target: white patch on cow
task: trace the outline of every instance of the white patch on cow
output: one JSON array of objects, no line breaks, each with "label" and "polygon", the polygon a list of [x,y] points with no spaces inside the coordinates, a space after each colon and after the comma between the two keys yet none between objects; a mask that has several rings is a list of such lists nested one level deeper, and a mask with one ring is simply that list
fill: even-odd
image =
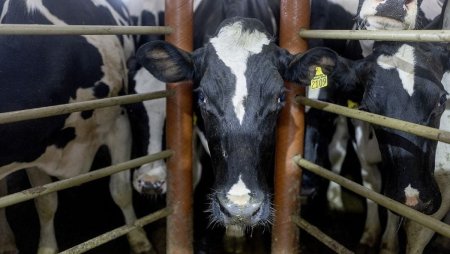
[{"label": "white patch on cow", "polygon": [[235,92],[233,96],[232,101],[234,107],[234,111],[242,126],[242,124],[245,113],[244,101],[248,94],[247,82],[246,79],[245,74],[247,67],[247,61],[250,56],[261,52],[264,45],[268,45],[270,41],[266,34],[255,30],[252,32],[244,31],[240,22],[237,22],[221,28],[217,36],[211,39],[211,43],[216,51],[219,58],[231,71],[236,76]]},{"label": "white patch on cow", "polygon": [[32,13],[38,10],[42,9],[43,5],[42,0],[26,0],[26,5],[28,13]]},{"label": "white patch on cow", "polygon": [[249,195],[251,192],[247,187],[243,181],[241,175],[239,175],[239,177],[238,182],[233,185],[230,189],[227,194],[227,198],[232,202],[237,205],[241,205],[240,206],[244,205],[248,203],[250,199],[250,195]]},{"label": "white patch on cow", "polygon": [[193,7],[194,12],[195,12],[202,1],[203,0],[194,0]]},{"label": "white patch on cow", "polygon": [[432,20],[438,16],[441,12],[442,6],[443,5],[442,1],[438,0],[432,1],[434,0],[426,0],[425,2],[424,0],[420,6],[420,8],[424,13],[426,18],[430,20]]},{"label": "white patch on cow", "polygon": [[[307,95],[308,98],[318,100],[320,93],[320,89],[310,89],[310,88],[308,85],[306,89]],[[305,106],[305,113],[310,112],[308,111],[312,108],[309,106]]]},{"label": "white patch on cow", "polygon": [[2,10],[2,12],[0,18],[0,23],[1,21],[2,23],[5,16],[7,12],[8,14],[10,0],[6,0],[3,5]]},{"label": "white patch on cow", "polygon": [[378,13],[376,9],[380,5],[386,4],[387,0],[382,1],[376,0],[365,0],[363,4],[359,13],[360,18],[367,21],[365,25],[368,30],[395,30],[414,29],[416,26],[416,19],[418,12],[417,1],[413,1],[406,6],[402,7],[407,11],[405,18],[403,22],[395,19],[384,17],[383,18],[382,13]]},{"label": "white patch on cow", "polygon": [[406,199],[405,204],[409,206],[414,206],[418,204],[419,202],[419,191],[411,186],[411,184],[409,184],[404,190],[405,195]]},{"label": "white patch on cow", "polygon": [[359,2],[359,0],[329,0],[329,2],[340,6],[346,11],[351,14],[355,16],[356,16]]},{"label": "white patch on cow", "polygon": [[[435,175],[440,174],[447,172],[450,172],[450,145],[442,142],[438,142],[436,151],[435,164]],[[446,101],[446,108],[442,115],[440,119],[440,125],[439,129],[447,131],[450,131],[450,101]],[[446,91],[450,93],[450,72],[446,72],[441,82],[443,84]],[[446,99],[450,99],[448,95]]]},{"label": "white patch on cow", "polygon": [[397,53],[392,56],[382,55],[378,57],[377,61],[378,65],[385,69],[396,69],[398,73],[402,83],[403,88],[405,89],[410,96],[412,96],[414,89],[414,69],[415,61],[414,48],[408,45],[404,44],[398,49]]}]

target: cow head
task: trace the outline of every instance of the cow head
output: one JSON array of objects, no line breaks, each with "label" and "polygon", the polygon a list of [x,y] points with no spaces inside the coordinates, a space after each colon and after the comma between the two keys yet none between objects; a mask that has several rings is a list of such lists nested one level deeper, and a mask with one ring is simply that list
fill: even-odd
[{"label": "cow head", "polygon": [[382,1],[376,0],[363,0],[359,13],[359,17],[363,22],[364,27],[369,30],[397,30],[414,29],[421,26],[421,19],[423,15],[420,12],[420,8],[421,0],[386,0]]},{"label": "cow head", "polygon": [[[328,61],[334,63],[332,78],[342,92],[360,91],[362,88],[364,92],[360,104],[360,108],[367,111],[431,127],[438,128],[440,116],[444,112],[447,93],[441,83],[444,74],[449,68],[449,53],[445,45],[423,43],[419,44],[392,42],[380,42],[375,44],[374,52],[363,60],[351,61],[339,57],[330,50]],[[441,200],[440,193],[433,176],[435,154],[437,142],[400,131],[374,125],[382,156],[383,164],[381,169],[384,176],[384,191],[386,195],[404,204],[429,214],[435,211],[439,207]]]},{"label": "cow head", "polygon": [[142,64],[157,78],[165,82],[174,82],[191,79],[195,82],[196,102],[205,126],[205,134],[210,150],[212,163],[215,175],[214,192],[210,195],[211,203],[210,210],[213,220],[223,225],[244,227],[267,223],[271,216],[271,199],[268,176],[273,169],[274,155],[275,127],[279,111],[284,106],[285,91],[283,80],[286,69],[294,69],[298,70],[293,77],[302,80],[312,76],[309,66],[322,64],[320,57],[297,57],[293,63],[293,56],[273,43],[270,35],[266,33],[263,24],[255,19],[233,18],[223,22],[214,37],[203,47],[189,53],[179,49],[163,41],[150,42],[139,49],[137,56]]}]

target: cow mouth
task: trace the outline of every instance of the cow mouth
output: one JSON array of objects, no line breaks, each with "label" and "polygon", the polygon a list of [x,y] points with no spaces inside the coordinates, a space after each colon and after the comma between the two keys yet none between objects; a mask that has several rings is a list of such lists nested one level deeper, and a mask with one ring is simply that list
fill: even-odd
[{"label": "cow mouth", "polygon": [[403,30],[408,28],[402,21],[395,19],[391,17],[375,16],[367,16],[363,18],[365,19],[362,23],[362,27],[368,30]]}]

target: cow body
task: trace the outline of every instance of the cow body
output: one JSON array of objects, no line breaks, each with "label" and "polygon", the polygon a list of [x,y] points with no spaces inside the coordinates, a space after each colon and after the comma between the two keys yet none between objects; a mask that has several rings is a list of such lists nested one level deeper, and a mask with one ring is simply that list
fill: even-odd
[{"label": "cow body", "polygon": [[[128,86],[126,61],[133,54],[134,46],[131,37],[110,35],[104,36],[85,35],[81,36],[4,36],[0,37],[0,51],[3,61],[0,61],[1,80],[0,111],[5,112],[116,96],[127,92]],[[64,179],[88,172],[99,146],[106,146],[109,150],[113,165],[130,159],[131,143],[131,133],[127,112],[120,106],[74,113],[60,116],[0,125],[1,140],[0,145],[4,148],[0,156],[0,179],[5,178],[8,174],[21,169],[27,169],[31,184],[44,184],[50,182],[49,175]],[[1,23],[73,25],[87,24],[94,25],[129,25],[128,13],[121,1],[74,1],[61,4],[56,1],[41,1],[21,0],[19,1],[4,1],[0,19]],[[53,226],[53,219],[57,204],[56,193],[36,199],[41,225],[41,236],[38,253],[55,253],[57,249]],[[131,224],[136,219],[131,202],[131,188],[129,182],[129,171],[111,176],[110,186],[112,197],[122,210],[127,224]],[[129,234],[130,243],[135,252],[149,251],[151,247],[143,231],[139,230]],[[9,232],[0,232],[0,253],[14,251],[12,232],[6,226],[0,228]]]}]

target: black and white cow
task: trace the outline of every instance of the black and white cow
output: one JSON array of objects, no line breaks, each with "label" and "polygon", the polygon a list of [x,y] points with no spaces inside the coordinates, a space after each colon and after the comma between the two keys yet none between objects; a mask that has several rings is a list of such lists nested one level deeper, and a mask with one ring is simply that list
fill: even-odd
[{"label": "black and white cow", "polygon": [[[127,92],[127,59],[133,54],[134,46],[130,36],[97,36],[91,35],[77,36],[0,36],[0,81],[0,112],[5,112],[116,96]],[[100,146],[106,146],[110,152],[112,163],[124,162],[130,158],[131,144],[131,133],[127,112],[120,106],[80,112],[59,116],[0,125],[2,151],[0,155],[0,180],[16,170],[26,169],[32,185],[41,185],[51,181],[50,176],[61,178],[68,178],[88,171],[96,153]],[[98,0],[92,1],[67,1],[63,4],[57,1],[9,0],[2,2],[1,23],[73,25],[89,24],[94,25],[125,25],[130,24],[127,10],[121,1]],[[57,246],[53,223],[57,205],[56,192],[36,199],[41,228],[38,253],[57,253]],[[122,210],[126,223],[131,225],[136,219],[131,200],[132,193],[129,172],[124,172],[111,176],[110,189],[114,201]],[[0,227],[0,253],[17,253],[12,232],[7,223],[2,209]],[[129,243],[135,253],[150,252],[151,246],[143,230],[139,229],[128,234]]]},{"label": "black and white cow", "polygon": [[[235,0],[231,1],[217,0],[194,0],[194,25],[195,29],[194,40],[194,48],[199,48],[212,36],[222,20],[228,17],[241,16],[256,18],[263,21],[263,22],[270,33],[276,35],[278,30],[279,10],[279,1],[269,0],[259,1],[253,0],[239,1]],[[167,175],[165,162],[163,160],[150,163],[142,166],[133,173],[133,185],[138,192],[151,195],[158,194],[165,194],[166,190],[166,177]],[[146,143],[142,145],[147,147],[147,153],[154,153],[161,150],[163,143],[163,139],[165,115],[165,99],[144,102],[145,110],[148,116],[148,134],[145,139]],[[144,17],[137,21],[137,25],[163,25],[164,7],[164,0],[148,1],[141,1],[128,2],[131,15],[137,17]],[[143,68],[138,68],[134,77],[135,85],[135,89],[137,93],[151,92],[165,89],[165,84],[156,79]],[[194,140],[194,186],[198,184],[201,173],[201,166],[199,162],[199,150],[205,149],[207,153],[210,153],[202,132],[198,127],[195,127]],[[162,38],[149,37],[139,39],[139,44],[153,40]],[[204,145],[200,148],[200,141]]]},{"label": "black and white cow", "polygon": [[196,84],[197,102],[205,128],[205,132],[211,154],[211,158],[215,176],[215,181],[210,199],[210,210],[212,220],[227,227],[234,226],[243,228],[267,224],[271,217],[271,193],[267,177],[273,169],[275,127],[278,113],[283,106],[285,94],[283,79],[290,72],[290,79],[303,80],[304,76],[313,77],[308,73],[310,65],[321,65],[320,49],[310,52],[311,57],[298,55],[296,58],[274,44],[272,35],[267,33],[263,23],[255,19],[235,17],[223,22],[208,43],[191,54],[162,41],[151,42],[140,48],[137,55],[141,62],[155,77],[166,82],[175,82],[192,78]]},{"label": "black and white cow", "polygon": [[[412,1],[359,1],[361,11],[357,14],[358,1],[345,1],[334,0],[330,1],[321,1],[313,2],[313,15],[323,20],[311,20],[312,26],[316,28],[329,29],[348,29],[352,26],[350,21],[358,20],[358,29],[407,29],[420,28],[428,24],[440,13],[442,3],[438,1],[428,1],[424,2]],[[307,124],[306,139],[313,140],[317,142],[306,142],[305,155],[321,165],[331,165],[332,170],[339,172],[346,153],[348,137],[352,136],[348,132],[347,121],[343,119],[324,112],[318,112],[312,109],[307,114]],[[361,167],[363,184],[367,187],[380,192],[381,186],[377,165],[381,160],[377,141],[371,127],[366,123],[355,120],[351,120],[355,130],[353,146],[357,152]],[[373,41],[341,42],[337,44],[332,40],[326,40],[322,42],[313,41],[312,45],[327,45],[349,58],[355,59],[366,56],[372,52]],[[374,248],[378,241],[381,228],[376,204],[368,200],[367,205],[367,214],[365,228],[360,243]],[[309,96],[336,103],[346,105],[348,99],[355,100],[359,93],[343,94],[337,92],[332,88],[317,90],[309,90]],[[340,198],[340,187],[330,182],[328,194],[329,200],[339,208],[342,208],[342,202]],[[387,246],[386,242],[395,238],[397,225],[392,225],[383,237],[383,246]],[[343,10],[337,13],[330,10],[336,10],[336,5],[341,6],[338,10]],[[330,128],[335,122],[336,129]],[[393,215],[389,214],[390,221]],[[357,18],[348,19],[352,16]]]}]

